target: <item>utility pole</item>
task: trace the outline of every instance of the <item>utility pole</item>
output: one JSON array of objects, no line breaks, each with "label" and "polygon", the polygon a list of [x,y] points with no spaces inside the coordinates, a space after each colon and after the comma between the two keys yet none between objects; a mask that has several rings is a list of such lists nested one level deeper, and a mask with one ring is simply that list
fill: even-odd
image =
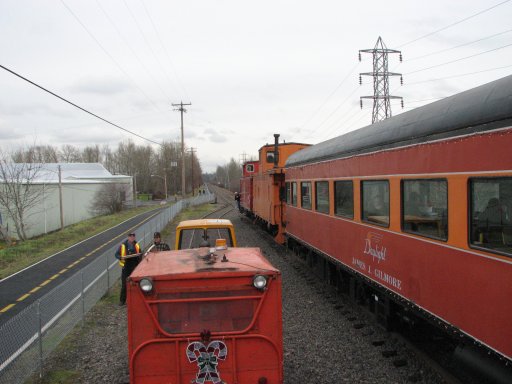
[{"label": "utility pole", "polygon": [[64,227],[63,205],[63,201],[62,184],[62,174],[61,165],[58,165],[59,188],[59,197],[60,215],[60,219],[61,229],[65,228]]},{"label": "utility pole", "polygon": [[403,84],[402,74],[398,73],[388,72],[388,53],[400,53],[400,62],[402,62],[402,55],[400,51],[389,49],[386,47],[380,35],[373,49],[359,50],[359,61],[361,61],[361,52],[366,53],[371,53],[373,56],[373,72],[360,73],[359,78],[360,85],[362,82],[362,76],[373,76],[374,96],[364,96],[360,97],[360,104],[362,110],[363,103],[362,99],[373,99],[373,103],[372,124],[379,121],[386,119],[392,116],[391,112],[390,99],[400,99],[403,109],[403,98],[398,96],[389,96],[389,76],[401,76],[401,84]]},{"label": "utility pole", "polygon": [[192,196],[194,196],[194,154],[196,150],[196,148],[191,147],[189,151],[191,152],[191,173],[192,191]]},{"label": "utility pole", "polygon": [[175,109],[176,110],[181,112],[181,145],[182,167],[182,197],[184,198],[186,193],[185,178],[185,159],[184,138],[183,113],[187,111],[186,110],[183,106],[191,105],[191,103],[185,103],[181,102],[178,104],[172,104],[172,106],[176,107],[180,107]]}]

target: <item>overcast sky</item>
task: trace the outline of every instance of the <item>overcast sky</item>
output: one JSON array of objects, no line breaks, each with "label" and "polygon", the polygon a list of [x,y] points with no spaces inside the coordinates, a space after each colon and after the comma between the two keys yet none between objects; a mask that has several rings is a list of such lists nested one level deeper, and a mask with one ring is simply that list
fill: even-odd
[{"label": "overcast sky", "polygon": [[[389,56],[389,71],[403,73],[404,85],[400,86],[400,77],[390,79],[390,94],[404,97],[405,108],[401,110],[399,102],[391,103],[394,115],[511,74],[512,70],[512,0],[406,0],[348,2],[339,0],[260,0],[256,1],[236,0],[0,0],[0,64],[106,119],[153,141],[180,139],[180,114],[172,109],[171,103],[192,103],[185,115],[185,139],[187,146],[196,148],[204,171],[211,172],[231,159],[255,157],[262,145],[273,142],[273,134],[278,132],[285,141],[317,143],[371,123],[372,104],[367,100],[360,110],[359,97],[373,94],[372,77],[363,77],[363,85],[359,86],[359,72],[372,72],[371,54],[363,54],[359,64],[358,50],[373,48],[380,35],[388,48],[402,50],[403,64],[396,53]],[[79,146],[108,144],[114,149],[120,141],[131,139],[140,145],[147,142],[84,113],[0,68],[0,147],[4,150],[22,145],[49,144],[60,147],[64,144]]]}]

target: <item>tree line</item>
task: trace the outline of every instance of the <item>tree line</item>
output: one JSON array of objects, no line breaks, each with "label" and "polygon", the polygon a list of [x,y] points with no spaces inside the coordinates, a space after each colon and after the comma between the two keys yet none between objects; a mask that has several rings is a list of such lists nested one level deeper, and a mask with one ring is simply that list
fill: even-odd
[{"label": "tree line", "polygon": [[[114,149],[107,145],[96,145],[87,146],[81,149],[75,146],[67,144],[60,147],[49,145],[34,145],[27,148],[17,149],[8,156],[3,156],[5,160],[10,160],[15,163],[101,163],[111,174],[121,174],[135,177],[138,192],[150,193],[162,198],[165,194],[163,178],[167,180],[168,195],[180,194],[182,190],[181,181],[181,164],[185,160],[186,186],[185,194],[192,192],[192,188],[203,184],[201,165],[196,155],[186,149],[184,159],[182,159],[181,148],[181,143],[176,141],[163,142],[157,149],[150,145],[137,145],[131,139],[121,143]],[[155,174],[159,177],[151,177]]]}]

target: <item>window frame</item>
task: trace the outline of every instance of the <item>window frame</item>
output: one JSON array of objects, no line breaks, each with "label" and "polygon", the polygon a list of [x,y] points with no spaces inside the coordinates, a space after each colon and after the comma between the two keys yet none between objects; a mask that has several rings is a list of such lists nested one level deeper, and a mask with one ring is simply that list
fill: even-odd
[{"label": "window frame", "polygon": [[[325,214],[329,214],[330,212],[330,184],[328,180],[320,180],[314,182],[315,188],[314,187],[315,203],[315,211],[321,213]],[[327,209],[326,211],[318,209],[318,185],[319,183],[326,184],[327,186]]]},{"label": "window frame", "polygon": [[[369,179],[365,180],[360,180],[360,207],[361,221],[368,224],[386,228],[390,228],[391,216],[390,197],[391,193],[390,186],[390,179]],[[383,182],[387,184],[388,195],[387,204],[387,213],[388,223],[381,223],[374,221],[369,220],[365,218],[365,214],[364,205],[365,201],[364,196],[364,184],[376,183],[379,182]]]},{"label": "window frame", "polygon": [[[312,193],[313,193],[312,188],[312,182],[310,181],[301,181],[300,184],[300,203],[301,201],[300,207],[304,209],[311,210],[313,210]],[[310,207],[304,206],[304,200],[303,185],[305,184],[309,184],[309,206]]]},{"label": "window frame", "polygon": [[[491,177],[479,176],[469,177],[467,181],[467,241],[469,248],[511,258],[512,256],[512,252],[509,253],[491,248],[480,246],[471,242],[472,238],[473,210],[473,195],[472,182],[480,180],[496,180],[501,179],[512,180],[512,176],[495,176]],[[509,212],[509,216],[512,214]]]},{"label": "window frame", "polygon": [[298,202],[297,189],[297,182],[295,181],[293,182],[291,182],[291,205],[295,207],[297,207]]},{"label": "window frame", "polygon": [[[449,182],[447,178],[413,178],[409,179],[400,179],[400,227],[402,232],[440,241],[447,242],[449,238]],[[410,230],[405,229],[405,207],[404,184],[407,182],[430,182],[444,182],[446,186],[446,237],[435,236],[431,236],[422,232]]]},{"label": "window frame", "polygon": [[[352,180],[334,180],[333,187],[334,193],[333,191],[334,197],[334,215],[338,217],[348,218],[353,220],[355,215],[354,210],[355,212],[354,185],[354,181]],[[345,183],[350,184],[350,188],[352,196],[351,197],[352,207],[352,211],[351,215],[346,215],[338,212],[337,209],[337,189],[336,187],[337,183]]]}]

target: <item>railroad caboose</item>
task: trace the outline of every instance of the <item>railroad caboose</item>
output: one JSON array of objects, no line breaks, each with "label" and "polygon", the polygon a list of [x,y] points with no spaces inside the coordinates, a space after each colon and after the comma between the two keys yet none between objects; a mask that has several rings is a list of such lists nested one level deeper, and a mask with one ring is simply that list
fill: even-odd
[{"label": "railroad caboose", "polygon": [[132,384],[245,383],[264,384],[283,383],[283,361],[281,295],[281,274],[262,255],[258,248],[232,248],[217,246],[151,253],[143,259],[128,281],[128,335],[130,380]]},{"label": "railroad caboose", "polygon": [[425,318],[456,335],[465,343],[478,345],[507,361],[512,362],[512,213],[512,76],[496,81],[360,129],[305,149],[290,156],[286,165],[287,224],[286,229],[287,243],[306,259],[319,274],[344,289],[359,301],[365,302],[385,325],[396,319],[411,319],[411,312]]},{"label": "railroad caboose", "polygon": [[242,175],[240,182],[240,192],[241,196],[240,203],[240,210],[243,214],[243,212],[253,212],[253,185],[254,175],[258,174],[259,170],[259,161],[248,161],[243,164]]},{"label": "railroad caboose", "polygon": [[279,143],[279,134],[274,134],[275,141],[274,145],[265,145],[259,149],[259,171],[253,178],[253,190],[252,211],[248,213],[255,217],[258,222],[275,237],[275,240],[280,243],[284,242],[283,234],[285,225],[284,183],[285,171],[284,164],[290,155],[309,146],[309,144],[291,143]]}]

